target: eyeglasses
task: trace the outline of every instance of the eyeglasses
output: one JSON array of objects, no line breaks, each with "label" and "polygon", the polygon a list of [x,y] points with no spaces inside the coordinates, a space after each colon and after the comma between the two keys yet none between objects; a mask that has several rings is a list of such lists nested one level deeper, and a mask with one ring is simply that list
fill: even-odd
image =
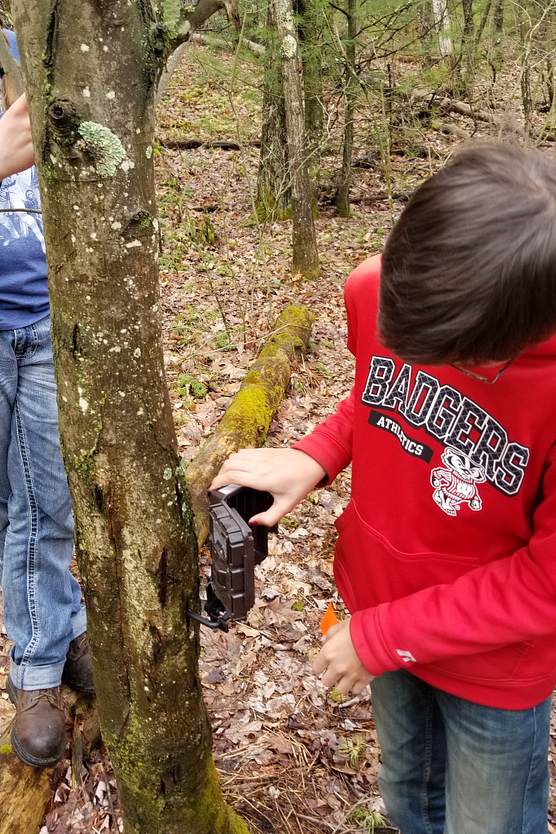
[{"label": "eyeglasses", "polygon": [[502,375],[510,366],[515,359],[510,359],[504,366],[496,375],[494,379],[490,380],[483,376],[472,372],[466,369],[462,368],[450,363],[450,367],[471,378],[479,381],[485,383],[483,384],[492,385],[497,382]]}]

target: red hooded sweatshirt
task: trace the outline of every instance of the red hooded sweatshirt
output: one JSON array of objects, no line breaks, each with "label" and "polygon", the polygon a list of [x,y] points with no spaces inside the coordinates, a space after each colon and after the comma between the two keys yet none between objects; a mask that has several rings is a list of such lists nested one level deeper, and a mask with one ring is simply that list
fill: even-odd
[{"label": "red hooded sweatshirt", "polygon": [[[352,461],[352,500],[336,524],[339,533],[334,564],[338,589],[352,615],[350,631],[359,659],[374,676],[402,667],[433,685],[470,701],[498,708],[525,709],[542,702],[554,689],[556,676],[556,337],[521,354],[491,386],[449,366],[410,365],[393,355],[379,342],[376,325],[380,266],[379,256],[364,261],[346,281],[345,296],[348,318],[348,347],[356,357],[356,381],[349,397],[340,404],[336,413],[294,446],[320,462],[331,480]],[[501,368],[473,368],[491,381]]]}]

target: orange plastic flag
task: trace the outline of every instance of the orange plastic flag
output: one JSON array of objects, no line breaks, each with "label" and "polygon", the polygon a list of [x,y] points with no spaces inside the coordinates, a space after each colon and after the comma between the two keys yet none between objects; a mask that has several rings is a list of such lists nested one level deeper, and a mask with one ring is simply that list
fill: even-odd
[{"label": "orange plastic flag", "polygon": [[326,611],[321,621],[320,626],[322,634],[325,636],[330,627],[331,627],[339,622],[337,618],[333,607],[333,603],[330,602]]}]

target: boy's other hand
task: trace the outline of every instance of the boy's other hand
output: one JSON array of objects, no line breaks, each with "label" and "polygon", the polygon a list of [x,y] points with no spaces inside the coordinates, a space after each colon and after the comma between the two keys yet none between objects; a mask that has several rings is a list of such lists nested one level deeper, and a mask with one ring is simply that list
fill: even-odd
[{"label": "boy's other hand", "polygon": [[22,94],[4,114],[0,120],[0,180],[13,174],[26,170],[34,164],[34,154],[26,95]]},{"label": "boy's other hand", "polygon": [[251,518],[248,523],[272,526],[301,501],[305,498],[310,491],[326,477],[326,473],[322,466],[304,452],[289,448],[263,448],[261,449],[243,449],[228,458],[211,484],[209,489],[217,489],[230,484],[234,484],[268,492],[274,497],[274,502],[270,509]]},{"label": "boy's other hand", "polygon": [[350,692],[360,694],[373,679],[373,675],[363,666],[354,648],[350,634],[350,618],[330,627],[323,639],[324,644],[313,666],[313,670],[317,675],[321,675],[321,680],[325,685],[330,687],[335,686],[340,693],[346,695]]}]

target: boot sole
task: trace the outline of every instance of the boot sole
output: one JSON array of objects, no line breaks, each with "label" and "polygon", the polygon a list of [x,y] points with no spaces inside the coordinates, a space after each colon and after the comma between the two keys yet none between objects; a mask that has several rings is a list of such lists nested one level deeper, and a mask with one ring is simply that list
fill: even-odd
[{"label": "boot sole", "polygon": [[[51,767],[57,764],[63,757],[66,745],[65,739],[59,753],[46,759],[37,758],[28,753],[21,744],[16,731],[15,722],[12,729],[11,738],[12,748],[21,761],[30,766],[37,768]],[[6,684],[6,690],[12,703],[16,706],[17,698],[17,693],[15,687],[8,676]]]}]

